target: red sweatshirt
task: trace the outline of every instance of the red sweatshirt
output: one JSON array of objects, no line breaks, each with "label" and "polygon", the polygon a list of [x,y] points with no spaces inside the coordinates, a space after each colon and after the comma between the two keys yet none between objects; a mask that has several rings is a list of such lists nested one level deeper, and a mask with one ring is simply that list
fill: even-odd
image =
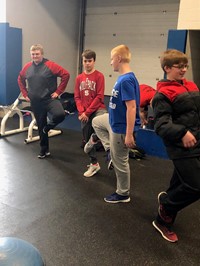
[{"label": "red sweatshirt", "polygon": [[140,87],[140,107],[142,108],[147,106],[151,104],[150,103],[152,99],[156,92],[156,90],[150,86],[145,84],[141,84]]},{"label": "red sweatshirt", "polygon": [[83,114],[84,113],[89,117],[91,114],[100,109],[106,109],[104,102],[104,98],[105,82],[104,77],[102,73],[96,70],[93,73],[89,74],[87,74],[84,72],[77,76],[75,84],[74,98],[75,100],[79,115]]},{"label": "red sweatshirt", "polygon": [[[18,79],[18,84],[22,93],[24,97],[29,97],[31,101],[34,100],[42,100],[50,98],[52,93],[55,92],[59,95],[63,93],[67,85],[70,76],[69,72],[57,64],[47,59],[43,59],[43,61],[37,65],[33,62],[27,63],[20,72]],[[60,84],[57,87],[57,77],[61,78]],[[28,84],[28,90],[27,88],[26,79]]]}]

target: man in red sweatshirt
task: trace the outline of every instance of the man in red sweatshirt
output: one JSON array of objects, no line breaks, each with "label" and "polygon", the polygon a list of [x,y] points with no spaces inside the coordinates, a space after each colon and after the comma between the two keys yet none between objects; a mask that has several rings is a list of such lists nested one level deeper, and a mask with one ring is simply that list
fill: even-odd
[{"label": "man in red sweatshirt", "polygon": [[[65,116],[65,112],[59,100],[57,99],[59,95],[63,93],[68,83],[70,75],[69,72],[62,67],[55,63],[43,57],[44,51],[42,45],[38,44],[31,46],[30,51],[32,61],[26,64],[20,72],[18,79],[18,84],[23,96],[30,104],[36,119],[37,124],[40,138],[40,152],[38,158],[42,159],[50,155],[49,146],[48,131],[52,129],[64,120]],[[59,85],[57,85],[57,76],[61,79]],[[47,124],[47,116],[48,112],[50,115],[50,119]]]}]

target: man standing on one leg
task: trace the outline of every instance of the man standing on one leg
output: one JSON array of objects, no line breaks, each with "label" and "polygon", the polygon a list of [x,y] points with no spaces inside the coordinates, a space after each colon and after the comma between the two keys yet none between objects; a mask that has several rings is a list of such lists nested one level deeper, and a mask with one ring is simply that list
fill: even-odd
[{"label": "man standing on one leg", "polygon": [[[49,146],[48,131],[56,126],[64,120],[65,116],[65,112],[59,100],[57,99],[59,95],[63,93],[68,83],[70,75],[69,72],[57,64],[43,57],[44,52],[43,48],[40,44],[36,44],[31,46],[30,51],[32,61],[26,64],[21,71],[18,77],[18,83],[23,96],[30,104],[36,119],[37,124],[40,138],[40,152],[38,158],[42,159],[50,155]],[[57,77],[62,78],[58,87],[57,85]],[[49,121],[47,124],[47,116],[48,112],[51,116]]]}]

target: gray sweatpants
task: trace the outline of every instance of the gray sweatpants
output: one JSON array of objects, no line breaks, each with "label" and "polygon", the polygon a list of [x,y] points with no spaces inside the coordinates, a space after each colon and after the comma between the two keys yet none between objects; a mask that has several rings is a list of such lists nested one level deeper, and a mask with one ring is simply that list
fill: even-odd
[{"label": "gray sweatpants", "polygon": [[129,149],[125,146],[124,142],[125,136],[124,134],[117,134],[113,132],[110,126],[109,121],[109,115],[110,114],[106,113],[104,114],[93,118],[92,125],[97,135],[101,141],[103,146],[104,146],[105,151],[109,150],[110,149],[111,158],[113,163],[116,176],[117,180],[117,187],[116,192],[117,194],[125,196],[130,194],[130,177],[129,154]]}]

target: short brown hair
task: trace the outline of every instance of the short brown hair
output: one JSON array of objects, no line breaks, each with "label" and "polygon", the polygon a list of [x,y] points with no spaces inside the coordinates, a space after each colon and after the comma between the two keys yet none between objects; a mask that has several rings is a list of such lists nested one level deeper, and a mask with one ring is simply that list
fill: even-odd
[{"label": "short brown hair", "polygon": [[88,50],[84,50],[82,54],[82,58],[85,57],[87,59],[92,59],[93,58],[95,62],[96,58],[96,54],[93,50],[87,49]]},{"label": "short brown hair", "polygon": [[165,66],[170,67],[171,67],[175,64],[179,64],[181,63],[186,64],[188,63],[188,59],[187,55],[180,51],[175,49],[169,49],[167,50],[161,54],[160,61],[163,71]]},{"label": "short brown hair", "polygon": [[44,50],[42,45],[40,44],[35,44],[30,47],[30,51],[34,51],[37,50],[41,51],[42,56],[44,54]]}]

